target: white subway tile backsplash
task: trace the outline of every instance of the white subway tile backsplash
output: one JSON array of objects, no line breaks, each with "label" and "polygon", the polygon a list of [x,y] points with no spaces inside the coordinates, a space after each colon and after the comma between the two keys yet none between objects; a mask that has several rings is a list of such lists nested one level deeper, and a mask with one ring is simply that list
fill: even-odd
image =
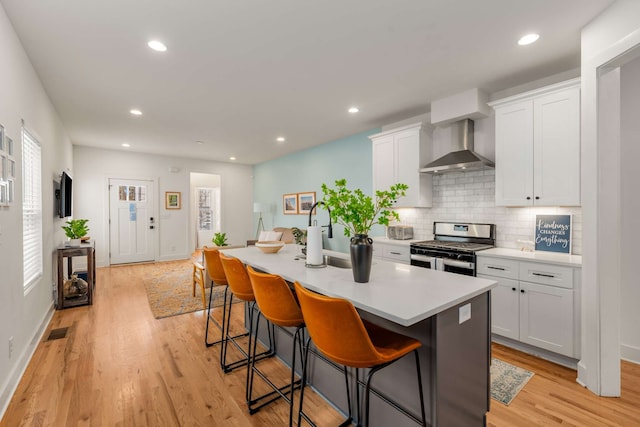
[{"label": "white subway tile backsplash", "polygon": [[492,168],[482,171],[459,172],[433,176],[433,208],[398,209],[402,224],[414,226],[414,238],[419,239],[431,238],[434,221],[459,221],[496,224],[496,246],[501,247],[519,249],[522,245],[517,240],[528,241],[534,240],[535,214],[572,214],[572,254],[582,254],[582,213],[580,207],[569,207],[536,208],[530,207],[516,208],[495,206],[495,172]]}]

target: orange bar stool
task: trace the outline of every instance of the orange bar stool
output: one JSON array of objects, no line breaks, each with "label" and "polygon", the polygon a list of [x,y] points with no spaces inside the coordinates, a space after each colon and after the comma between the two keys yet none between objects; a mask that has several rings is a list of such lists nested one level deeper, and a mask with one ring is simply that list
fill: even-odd
[{"label": "orange bar stool", "polygon": [[[251,354],[253,336],[254,314],[257,313],[259,320],[260,312],[256,304],[253,289],[246,269],[244,265],[239,259],[226,256],[220,252],[219,257],[223,267],[231,293],[230,300],[230,308],[234,297],[244,301],[249,311],[249,329],[248,333],[241,336],[248,336],[248,347],[244,349],[237,340],[238,337],[230,336],[230,330],[231,308],[226,312],[225,327],[221,349],[221,366],[224,372],[227,373],[239,367],[247,365],[246,391],[247,401],[248,399],[248,385],[250,364],[252,359],[260,360],[267,357],[272,357],[275,353],[273,343],[273,329],[270,324],[268,328],[269,348],[259,354]],[[242,355],[241,359],[227,364],[227,349],[230,341]]]},{"label": "orange bar stool", "polygon": [[[285,280],[277,275],[256,272],[252,267],[248,266],[247,270],[250,278],[257,303],[263,316],[273,324],[285,328],[296,328],[292,335],[287,329],[282,330],[293,336],[291,371],[290,384],[280,387],[276,386],[267,376],[256,367],[254,358],[252,362],[249,383],[249,412],[253,414],[266,405],[280,398],[289,403],[289,426],[292,426],[293,414],[293,394],[295,389],[300,387],[302,380],[295,380],[296,351],[300,352],[300,356],[302,360],[305,327],[302,312],[291,289]],[[259,376],[274,390],[256,398],[252,398],[254,374]],[[305,413],[301,414],[309,424],[314,425]],[[255,340],[253,350],[255,354]],[[265,402],[261,400],[271,398]],[[301,370],[304,371],[304,364]],[[258,403],[258,406],[252,406]]]},{"label": "orange bar stool", "polygon": [[[202,281],[201,287],[203,288],[203,300],[204,298],[204,280],[207,279],[211,286],[207,310],[207,321],[205,329],[205,345],[208,347],[222,342],[223,338],[213,341],[209,341],[209,333],[210,323],[212,323],[222,332],[225,328],[225,317],[228,306],[227,302],[228,284],[224,270],[219,257],[220,256],[219,249],[205,246],[203,249],[204,263],[204,271],[200,271],[199,275]],[[223,305],[222,326],[211,314],[214,286],[225,286]]]},{"label": "orange bar stool", "polygon": [[[423,391],[418,350],[422,346],[418,340],[383,328],[361,319],[351,302],[344,299],[328,297],[309,291],[296,281],[295,288],[309,335],[317,349],[333,362],[343,365],[347,392],[349,418],[341,425],[348,425],[353,419],[351,408],[347,367],[355,368],[357,413],[357,421],[360,426],[360,410],[359,387],[362,384],[358,376],[358,368],[369,368],[365,383],[365,426],[369,426],[369,401],[372,377],[377,372],[410,353],[414,352],[421,409],[420,419],[376,389],[373,391],[386,402],[421,425],[426,426]],[[300,408],[302,408],[304,389],[303,387],[300,394]],[[305,349],[305,366],[308,355],[309,343]],[[303,384],[306,380],[306,371],[303,371]]]}]

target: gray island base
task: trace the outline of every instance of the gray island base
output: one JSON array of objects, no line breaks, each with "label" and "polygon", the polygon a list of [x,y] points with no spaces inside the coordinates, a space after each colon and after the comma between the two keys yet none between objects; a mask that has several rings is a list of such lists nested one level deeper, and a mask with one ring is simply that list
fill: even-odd
[{"label": "gray island base", "polygon": [[[321,269],[306,269],[302,261],[293,260],[297,249],[288,245],[277,254],[263,254],[256,248],[222,250],[225,254],[236,257],[259,270],[280,275],[290,282],[297,281],[309,289],[327,295],[350,299],[363,318],[384,327],[415,338],[421,341],[420,357],[427,423],[433,426],[486,426],[485,416],[489,409],[490,323],[490,290],[496,285],[493,281],[376,260],[372,269],[370,283],[362,284],[353,282],[351,270],[332,267]],[[373,376],[372,386],[416,415],[420,413],[414,359],[409,355]],[[348,412],[344,377],[341,369],[313,350],[309,357],[309,385],[343,413]],[[406,416],[372,392],[370,412],[370,426],[401,427],[418,425],[411,418]],[[292,339],[286,331],[276,328],[276,350],[279,358],[290,365]],[[352,408],[355,408],[355,382],[352,377],[351,386]],[[266,329],[263,321],[258,336],[266,343]],[[366,376],[366,370],[360,369],[360,381]],[[347,256],[333,252],[333,256]]]}]

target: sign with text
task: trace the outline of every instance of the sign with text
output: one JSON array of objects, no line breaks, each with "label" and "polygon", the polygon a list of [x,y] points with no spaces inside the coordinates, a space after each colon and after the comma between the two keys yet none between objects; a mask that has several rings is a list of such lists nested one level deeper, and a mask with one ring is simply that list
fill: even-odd
[{"label": "sign with text", "polygon": [[571,215],[536,215],[535,234],[535,251],[546,251],[571,254]]}]

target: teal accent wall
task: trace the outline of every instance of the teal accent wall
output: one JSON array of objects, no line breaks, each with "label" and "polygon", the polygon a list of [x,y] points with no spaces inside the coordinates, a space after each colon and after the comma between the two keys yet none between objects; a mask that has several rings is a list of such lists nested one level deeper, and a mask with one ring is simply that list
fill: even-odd
[{"label": "teal accent wall", "polygon": [[[284,215],[283,210],[283,194],[316,191],[316,200],[320,200],[322,196],[321,186],[323,182],[332,187],[336,179],[346,179],[349,188],[359,188],[367,194],[372,195],[372,145],[368,136],[380,132],[380,128],[354,135],[330,142],[259,164],[254,166],[254,202],[269,203],[273,206],[273,211],[262,215],[266,230],[276,227],[297,227],[303,229],[308,226],[308,215]],[[334,225],[334,239],[327,239],[326,232],[323,244],[326,249],[348,252],[348,240],[343,233],[343,227]],[[329,221],[328,213],[323,208],[314,217],[320,225],[327,225]],[[383,233],[384,228],[380,226],[373,229],[371,235],[378,235]],[[257,227],[258,214],[254,214],[254,227]]]}]

